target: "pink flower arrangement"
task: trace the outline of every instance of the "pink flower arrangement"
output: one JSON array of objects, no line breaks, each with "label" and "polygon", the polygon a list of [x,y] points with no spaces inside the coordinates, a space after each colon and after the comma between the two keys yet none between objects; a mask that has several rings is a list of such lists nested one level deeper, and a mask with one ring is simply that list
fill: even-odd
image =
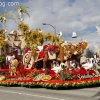
[{"label": "pink flower arrangement", "polygon": [[59,46],[55,45],[50,45],[48,46],[48,50],[52,56],[53,53],[58,53],[59,51]]},{"label": "pink flower arrangement", "polygon": [[23,52],[25,55],[30,49],[30,47],[26,47]]}]

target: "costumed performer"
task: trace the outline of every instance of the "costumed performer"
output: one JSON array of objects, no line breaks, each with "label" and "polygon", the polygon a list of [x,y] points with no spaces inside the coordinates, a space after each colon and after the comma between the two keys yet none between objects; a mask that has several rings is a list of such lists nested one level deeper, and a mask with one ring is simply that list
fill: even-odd
[{"label": "costumed performer", "polygon": [[13,75],[16,76],[16,74],[17,76],[16,69],[18,65],[18,61],[15,57],[15,56],[14,54],[9,62],[9,72],[12,77]]}]

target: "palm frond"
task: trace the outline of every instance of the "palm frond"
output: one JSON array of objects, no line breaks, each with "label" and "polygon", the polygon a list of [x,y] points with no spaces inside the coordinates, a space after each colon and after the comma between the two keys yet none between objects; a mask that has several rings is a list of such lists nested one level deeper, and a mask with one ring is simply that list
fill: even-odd
[{"label": "palm frond", "polygon": [[16,21],[13,15],[9,13],[5,10],[3,13],[3,16],[7,18],[7,19],[11,19],[15,21],[16,24]]},{"label": "palm frond", "polygon": [[18,6],[14,8],[13,13],[18,11],[19,7],[20,6]]},{"label": "palm frond", "polygon": [[100,27],[96,26],[97,32],[100,36]]},{"label": "palm frond", "polygon": [[1,17],[4,17],[3,14],[0,14]]},{"label": "palm frond", "polygon": [[96,44],[98,43],[94,43],[95,51],[98,52],[100,50],[98,45]]},{"label": "palm frond", "polygon": [[22,13],[26,13],[30,18],[30,16],[27,10],[25,9],[30,8],[28,6],[20,5],[20,9],[24,12]]},{"label": "palm frond", "polygon": [[2,16],[3,17],[0,13],[0,20],[2,20]]},{"label": "palm frond", "polygon": [[18,6],[15,8],[14,7],[13,13],[18,11],[20,8],[24,14],[25,12],[30,18],[30,16],[27,10],[26,9],[30,7],[24,5],[20,5]]},{"label": "palm frond", "polygon": [[24,5],[20,5],[18,6],[22,9],[26,9],[30,7]]},{"label": "palm frond", "polygon": [[26,9],[24,12],[25,13],[30,17],[29,13],[28,13]]},{"label": "palm frond", "polygon": [[99,46],[95,43],[94,42],[95,51],[100,57],[100,50]]}]

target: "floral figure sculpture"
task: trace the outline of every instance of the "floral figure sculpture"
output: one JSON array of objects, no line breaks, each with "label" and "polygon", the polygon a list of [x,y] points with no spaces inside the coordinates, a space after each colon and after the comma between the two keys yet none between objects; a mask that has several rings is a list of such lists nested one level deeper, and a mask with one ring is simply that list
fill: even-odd
[{"label": "floral figure sculpture", "polygon": [[18,66],[18,61],[19,60],[15,59],[15,55],[13,55],[10,61],[8,62],[10,62],[9,67],[9,72],[12,77],[13,75],[16,76],[17,75],[17,71],[16,70]]}]

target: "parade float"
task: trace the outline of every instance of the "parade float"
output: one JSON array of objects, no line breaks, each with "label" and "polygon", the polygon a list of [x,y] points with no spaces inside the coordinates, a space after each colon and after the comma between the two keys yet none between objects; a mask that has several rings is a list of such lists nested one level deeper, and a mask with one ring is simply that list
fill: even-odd
[{"label": "parade float", "polygon": [[[100,78],[95,69],[93,66],[87,67],[82,67],[80,60],[83,55],[84,51],[88,48],[88,43],[83,40],[79,40],[81,41],[75,43],[71,42],[70,43],[65,41],[60,38],[60,35],[56,36],[51,33],[45,33],[45,34],[40,30],[42,29],[30,29],[28,25],[24,23],[23,18],[24,13],[25,13],[29,16],[28,12],[26,10],[27,7],[22,6],[18,6],[14,11],[18,11],[19,17],[18,30],[14,30],[7,34],[6,38],[5,35],[5,31],[4,27],[5,21],[6,16],[0,16],[3,17],[1,22],[3,26],[0,32],[0,51],[1,55],[0,60],[0,85],[3,86],[14,86],[35,87],[41,87],[59,89],[63,88],[64,89],[76,88],[94,86],[100,86]],[[72,59],[76,61],[76,66],[72,67],[71,63]],[[48,44],[44,44],[45,41]],[[12,17],[11,17],[11,18],[15,19]]]}]

